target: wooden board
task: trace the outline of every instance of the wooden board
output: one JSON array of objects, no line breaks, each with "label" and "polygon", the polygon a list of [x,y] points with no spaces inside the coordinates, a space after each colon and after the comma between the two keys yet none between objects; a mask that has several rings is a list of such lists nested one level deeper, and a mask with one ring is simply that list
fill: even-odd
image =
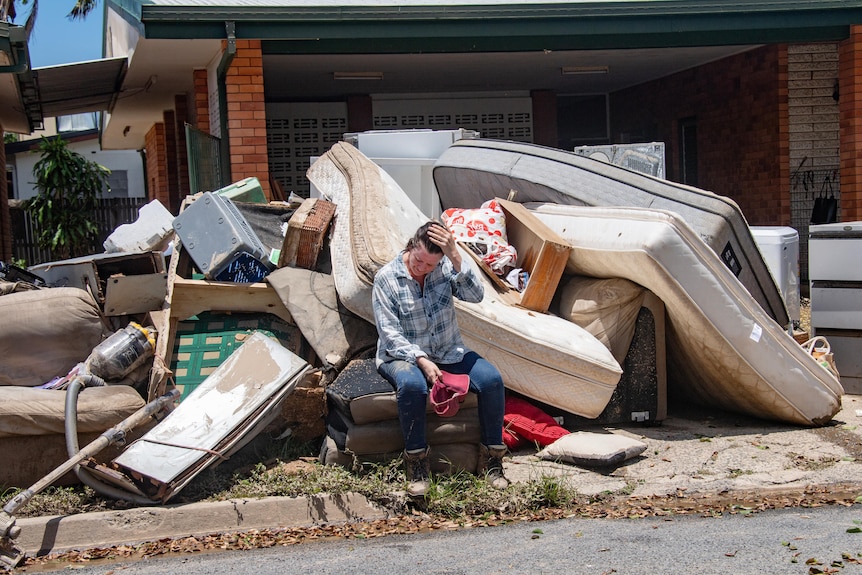
[{"label": "wooden board", "polygon": [[496,197],[506,216],[506,230],[508,242],[516,248],[518,256],[517,265],[529,273],[529,280],[525,289],[521,294],[519,305],[534,311],[547,312],[566,266],[571,248],[566,241],[529,211],[521,204]]}]

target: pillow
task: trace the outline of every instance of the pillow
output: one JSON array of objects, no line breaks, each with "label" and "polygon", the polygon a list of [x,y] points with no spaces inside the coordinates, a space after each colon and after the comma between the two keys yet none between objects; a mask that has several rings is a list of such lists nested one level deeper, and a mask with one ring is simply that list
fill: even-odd
[{"label": "pillow", "polygon": [[508,243],[505,225],[505,214],[499,204],[494,200],[488,200],[479,208],[470,209],[454,208],[449,208],[441,214],[441,218],[457,240],[468,245],[492,270],[499,274],[508,266],[514,266],[517,259],[517,253],[514,247]]},{"label": "pillow", "polygon": [[624,461],[640,455],[648,447],[645,443],[625,436],[611,433],[599,433],[579,431],[562,437],[538,452],[537,456],[545,460],[559,461],[587,467],[606,467],[618,465]]}]

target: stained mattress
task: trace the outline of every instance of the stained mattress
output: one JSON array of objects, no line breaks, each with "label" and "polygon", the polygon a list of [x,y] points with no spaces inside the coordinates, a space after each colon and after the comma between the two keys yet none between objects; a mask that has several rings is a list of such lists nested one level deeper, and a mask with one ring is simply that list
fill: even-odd
[{"label": "stained mattress", "polygon": [[703,190],[652,177],[566,151],[524,143],[483,139],[461,139],[446,149],[434,165],[433,176],[443,209],[477,207],[493,197],[506,197],[511,189],[517,192],[512,199],[519,202],[545,202],[572,205],[638,207],[668,210],[678,214],[722,260],[725,266],[734,273],[768,315],[781,326],[788,326],[790,319],[780,292],[766,265],[740,209],[731,199]]},{"label": "stained mattress", "polygon": [[[596,418],[608,403],[623,371],[606,347],[584,329],[557,316],[538,313],[506,303],[499,298],[495,289],[467,253],[463,252],[463,265],[470,266],[485,283],[485,298],[475,305],[456,300],[457,319],[466,344],[494,364],[501,371],[506,387],[534,399],[584,417]],[[307,176],[321,194],[337,205],[330,246],[336,290],[343,304],[354,313],[373,323],[371,296],[374,273],[398,254],[415,231],[427,219],[391,177],[351,145],[341,142],[336,144],[310,167]]]},{"label": "stained mattress", "polygon": [[535,215],[573,246],[566,272],[596,277],[623,277],[648,288],[664,302],[667,314],[667,332],[668,384],[673,393],[679,392],[700,403],[760,417],[806,425],[823,425],[840,410],[843,389],[839,381],[814,361],[793,338],[770,318],[752,296],[695,231],[677,214],[667,211],[647,209],[564,206],[556,204],[527,204]]}]

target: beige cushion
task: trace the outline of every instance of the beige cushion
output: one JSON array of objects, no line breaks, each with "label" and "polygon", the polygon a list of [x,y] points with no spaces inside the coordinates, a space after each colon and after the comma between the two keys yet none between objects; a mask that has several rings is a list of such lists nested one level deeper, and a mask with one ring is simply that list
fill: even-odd
[{"label": "beige cushion", "polygon": [[639,455],[646,449],[647,445],[641,441],[618,434],[610,433],[600,433],[579,431],[565,436],[536,453],[541,459],[564,462],[587,467],[603,467],[614,466]]},{"label": "beige cushion", "polygon": [[[0,387],[0,437],[31,436],[55,434],[65,434],[65,419],[64,412],[67,392],[59,390],[50,390],[19,387]],[[127,386],[86,387],[79,394],[77,404],[77,429],[79,433],[101,433],[112,427],[145,405],[145,401],[137,391]]]}]

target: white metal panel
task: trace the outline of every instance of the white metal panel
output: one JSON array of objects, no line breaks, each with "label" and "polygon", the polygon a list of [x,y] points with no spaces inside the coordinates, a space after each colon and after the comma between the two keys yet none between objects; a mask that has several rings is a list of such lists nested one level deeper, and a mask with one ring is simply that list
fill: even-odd
[{"label": "white metal panel", "polygon": [[255,332],[208,377],[166,418],[113,461],[126,468],[163,483],[170,483],[207,457],[214,459],[213,450],[217,450],[221,443],[236,435],[238,429],[257,422],[248,420],[285,390],[292,391],[298,377],[308,364],[276,341],[260,332]]},{"label": "white metal panel", "polygon": [[841,223],[815,225],[809,226],[809,280],[844,281],[862,281],[862,222],[845,222]]},{"label": "white metal panel", "polygon": [[813,282],[811,289],[811,325],[814,329],[823,328],[862,330],[862,283],[845,285],[841,287],[831,287],[821,282]]},{"label": "white metal panel", "polygon": [[461,129],[445,130],[415,129],[417,130],[374,130],[345,135],[344,140],[353,144],[367,157],[404,158],[430,158],[436,160],[448,146],[454,142],[463,138],[474,138],[479,137],[479,132]]},{"label": "white metal panel", "polygon": [[844,330],[818,329],[815,334],[826,337],[832,351],[835,363],[840,375],[840,381],[846,393],[858,395],[862,393],[862,331],[856,330]]}]

